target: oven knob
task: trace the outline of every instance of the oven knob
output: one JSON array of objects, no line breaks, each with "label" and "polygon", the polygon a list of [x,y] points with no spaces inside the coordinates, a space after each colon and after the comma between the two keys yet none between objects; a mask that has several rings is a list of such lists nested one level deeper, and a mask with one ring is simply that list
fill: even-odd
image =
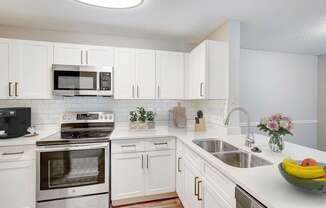
[{"label": "oven knob", "polygon": [[105,117],[105,120],[109,119],[108,118],[107,114]]},{"label": "oven knob", "polygon": [[111,114],[109,117],[109,120],[112,120],[113,119]]}]

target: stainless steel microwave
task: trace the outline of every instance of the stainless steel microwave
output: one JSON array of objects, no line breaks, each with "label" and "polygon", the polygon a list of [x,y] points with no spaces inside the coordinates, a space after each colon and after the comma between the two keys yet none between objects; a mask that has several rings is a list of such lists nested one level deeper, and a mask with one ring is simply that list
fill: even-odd
[{"label": "stainless steel microwave", "polygon": [[113,67],[102,67],[80,66],[53,65],[53,94],[59,96],[113,96]]}]

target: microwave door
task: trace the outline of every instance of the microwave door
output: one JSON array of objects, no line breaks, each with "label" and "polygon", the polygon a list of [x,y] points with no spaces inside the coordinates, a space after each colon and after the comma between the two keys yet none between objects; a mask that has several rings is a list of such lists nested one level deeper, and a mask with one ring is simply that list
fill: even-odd
[{"label": "microwave door", "polygon": [[98,76],[96,72],[78,71],[54,71],[54,90],[55,92],[59,92],[59,95],[85,95],[96,95],[96,92],[98,88]]}]

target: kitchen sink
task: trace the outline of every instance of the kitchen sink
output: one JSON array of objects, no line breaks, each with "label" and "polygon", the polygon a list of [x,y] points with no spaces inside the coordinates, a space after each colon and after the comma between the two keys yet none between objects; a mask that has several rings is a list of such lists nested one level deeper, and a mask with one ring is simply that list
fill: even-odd
[{"label": "kitchen sink", "polygon": [[231,166],[241,168],[249,168],[270,165],[274,164],[270,162],[253,154],[240,150],[236,147],[226,142],[212,138],[210,139],[199,139],[193,140],[193,143],[197,145],[214,156],[219,159],[223,162]]},{"label": "kitchen sink", "polygon": [[193,140],[193,144],[194,143],[203,149],[210,153],[225,152],[231,151],[235,151],[239,149],[237,148],[232,145],[227,143],[220,140],[212,139],[199,139],[197,140]]},{"label": "kitchen sink", "polygon": [[228,165],[240,168],[248,168],[257,167],[261,166],[272,165],[272,163],[255,155],[246,152],[240,151],[236,151],[234,152],[214,153],[213,155]]}]

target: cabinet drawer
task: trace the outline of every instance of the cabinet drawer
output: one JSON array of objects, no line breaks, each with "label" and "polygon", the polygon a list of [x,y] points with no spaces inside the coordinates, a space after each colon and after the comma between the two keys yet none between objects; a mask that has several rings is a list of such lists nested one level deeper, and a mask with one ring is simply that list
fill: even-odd
[{"label": "cabinet drawer", "polygon": [[14,146],[0,147],[0,162],[20,161],[26,161],[35,160],[36,153],[35,152],[35,148],[32,144],[31,146]]},{"label": "cabinet drawer", "polygon": [[145,150],[148,151],[153,151],[166,150],[175,149],[175,139],[173,138],[154,138],[156,139],[151,139],[146,141],[145,144]]},{"label": "cabinet drawer", "polygon": [[136,152],[140,152],[145,151],[145,145],[143,141],[135,140],[129,140],[127,141],[113,141],[111,145],[111,151],[113,154],[116,153],[125,153]]},{"label": "cabinet drawer", "polygon": [[205,170],[205,174],[206,182],[210,184],[214,189],[217,192],[231,205],[235,204],[235,197],[234,199],[235,193],[235,189],[236,185],[231,181],[223,175],[217,170],[211,166],[207,164],[206,163]]}]

